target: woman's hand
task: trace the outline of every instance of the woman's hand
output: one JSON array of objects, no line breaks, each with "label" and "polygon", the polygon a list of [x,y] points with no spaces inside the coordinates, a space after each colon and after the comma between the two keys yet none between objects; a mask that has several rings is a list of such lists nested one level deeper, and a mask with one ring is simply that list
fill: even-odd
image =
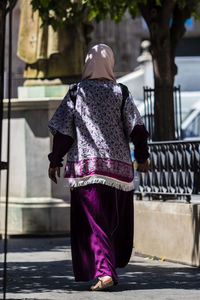
[{"label": "woman's hand", "polygon": [[48,173],[49,177],[53,182],[57,183],[56,172],[57,174],[57,176],[60,177],[60,167],[51,168],[49,167]]},{"label": "woman's hand", "polygon": [[135,167],[136,171],[141,172],[147,173],[150,169],[150,160],[148,159],[143,163],[137,163],[136,161],[136,165]]}]

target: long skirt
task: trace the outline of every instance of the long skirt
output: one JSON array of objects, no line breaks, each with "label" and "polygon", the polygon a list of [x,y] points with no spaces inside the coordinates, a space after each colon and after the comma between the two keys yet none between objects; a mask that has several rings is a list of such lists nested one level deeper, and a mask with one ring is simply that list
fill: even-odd
[{"label": "long skirt", "polygon": [[76,281],[89,281],[101,276],[107,275],[112,277],[116,285],[118,281],[115,268],[125,267],[129,261],[131,255],[133,244],[133,191],[126,192],[101,184],[92,184],[82,187],[74,188],[71,192],[71,239],[72,259],[74,275]]}]

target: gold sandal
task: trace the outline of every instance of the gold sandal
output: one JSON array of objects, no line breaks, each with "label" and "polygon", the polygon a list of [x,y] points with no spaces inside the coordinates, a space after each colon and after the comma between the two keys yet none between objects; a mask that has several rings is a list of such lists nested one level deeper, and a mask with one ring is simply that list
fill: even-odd
[{"label": "gold sandal", "polygon": [[93,291],[98,291],[105,290],[114,285],[114,282],[112,278],[108,278],[110,279],[104,281],[100,278],[98,278],[98,282],[90,288]]}]

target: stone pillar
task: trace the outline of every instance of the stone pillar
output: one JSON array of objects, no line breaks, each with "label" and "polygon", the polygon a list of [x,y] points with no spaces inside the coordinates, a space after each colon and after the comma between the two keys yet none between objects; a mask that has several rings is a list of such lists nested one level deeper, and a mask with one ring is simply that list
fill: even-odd
[{"label": "stone pillar", "polygon": [[[60,179],[58,185],[54,184],[48,177],[48,166],[49,164],[47,156],[51,149],[51,143],[52,139],[48,130],[47,125],[49,119],[62,99],[45,98],[40,100],[36,99],[12,99],[11,132],[10,172],[9,199],[9,215],[8,234],[50,234],[65,233],[69,232],[69,190],[66,186],[65,179]],[[1,190],[0,213],[0,232],[4,231],[5,186],[6,180],[6,172],[2,171]],[[3,123],[3,160],[6,160],[7,118]]]}]

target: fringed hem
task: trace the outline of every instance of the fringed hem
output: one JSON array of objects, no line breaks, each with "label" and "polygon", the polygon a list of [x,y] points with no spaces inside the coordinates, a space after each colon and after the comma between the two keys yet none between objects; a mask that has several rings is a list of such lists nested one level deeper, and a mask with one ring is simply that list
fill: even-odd
[{"label": "fringed hem", "polygon": [[110,186],[120,190],[126,191],[130,191],[134,189],[134,183],[133,181],[129,182],[126,182],[118,180],[117,179],[101,175],[93,175],[89,176],[80,178],[67,178],[69,185],[72,188],[89,185],[90,184],[101,184]]}]

